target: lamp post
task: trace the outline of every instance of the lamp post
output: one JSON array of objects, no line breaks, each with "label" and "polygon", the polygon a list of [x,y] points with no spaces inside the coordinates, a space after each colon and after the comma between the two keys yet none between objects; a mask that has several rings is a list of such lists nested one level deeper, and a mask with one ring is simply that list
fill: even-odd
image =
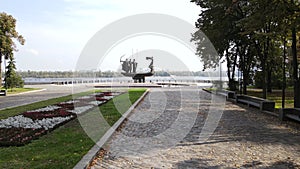
[{"label": "lamp post", "polygon": [[222,82],[222,63],[221,58],[219,62],[219,66],[220,72],[219,73],[220,79],[219,80],[220,86],[219,86],[221,91],[222,87],[223,89]]}]

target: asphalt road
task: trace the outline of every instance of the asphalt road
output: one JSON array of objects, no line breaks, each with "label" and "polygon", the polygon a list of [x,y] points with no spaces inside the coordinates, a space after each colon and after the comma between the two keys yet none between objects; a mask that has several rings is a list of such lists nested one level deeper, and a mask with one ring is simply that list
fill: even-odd
[{"label": "asphalt road", "polygon": [[24,105],[36,102],[50,99],[68,95],[85,91],[91,90],[94,89],[90,86],[82,85],[71,86],[73,85],[28,85],[24,87],[43,89],[42,90],[25,93],[15,95],[1,96],[0,97],[0,110],[2,109]]}]

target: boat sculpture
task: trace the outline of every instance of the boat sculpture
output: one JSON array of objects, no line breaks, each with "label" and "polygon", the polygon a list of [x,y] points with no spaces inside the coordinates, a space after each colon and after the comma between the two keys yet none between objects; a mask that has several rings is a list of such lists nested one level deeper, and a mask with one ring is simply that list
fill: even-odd
[{"label": "boat sculpture", "polygon": [[149,72],[142,73],[138,73],[136,72],[137,64],[139,63],[135,62],[135,59],[133,59],[133,61],[126,59],[127,60],[122,60],[123,55],[120,59],[121,67],[122,65],[122,70],[121,74],[127,77],[132,77],[135,83],[145,83],[145,77],[151,76],[155,75],[154,74],[153,57],[146,57],[146,60],[150,60],[150,62],[149,66],[148,66],[150,70]]}]

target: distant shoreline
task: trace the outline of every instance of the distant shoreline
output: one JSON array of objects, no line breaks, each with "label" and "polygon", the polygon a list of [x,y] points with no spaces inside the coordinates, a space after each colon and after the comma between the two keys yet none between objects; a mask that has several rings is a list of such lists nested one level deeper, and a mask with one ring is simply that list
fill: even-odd
[{"label": "distant shoreline", "polygon": [[[104,77],[102,78],[23,78],[24,81],[26,85],[43,84],[74,84],[93,83],[130,83],[134,81],[129,77]],[[147,77],[145,81],[149,83],[154,82],[177,82],[196,83],[210,83],[214,81],[220,81],[220,77],[207,77],[187,76],[155,76],[151,77]],[[227,80],[228,82],[227,77],[222,77],[221,80],[226,82]]]}]

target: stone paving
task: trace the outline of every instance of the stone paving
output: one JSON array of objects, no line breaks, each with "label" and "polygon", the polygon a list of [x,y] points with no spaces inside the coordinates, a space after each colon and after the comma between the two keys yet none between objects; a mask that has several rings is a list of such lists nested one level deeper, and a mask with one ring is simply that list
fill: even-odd
[{"label": "stone paving", "polygon": [[300,124],[292,122],[287,122],[281,123],[277,118],[261,113],[256,109],[234,104],[230,102],[226,102],[221,98],[198,89],[184,88],[165,88],[163,89],[152,89],[141,104],[134,110],[129,118],[123,123],[121,127],[106,144],[100,155],[96,157],[91,168],[184,168],[257,168],[261,169],[274,168],[300,168]]}]

